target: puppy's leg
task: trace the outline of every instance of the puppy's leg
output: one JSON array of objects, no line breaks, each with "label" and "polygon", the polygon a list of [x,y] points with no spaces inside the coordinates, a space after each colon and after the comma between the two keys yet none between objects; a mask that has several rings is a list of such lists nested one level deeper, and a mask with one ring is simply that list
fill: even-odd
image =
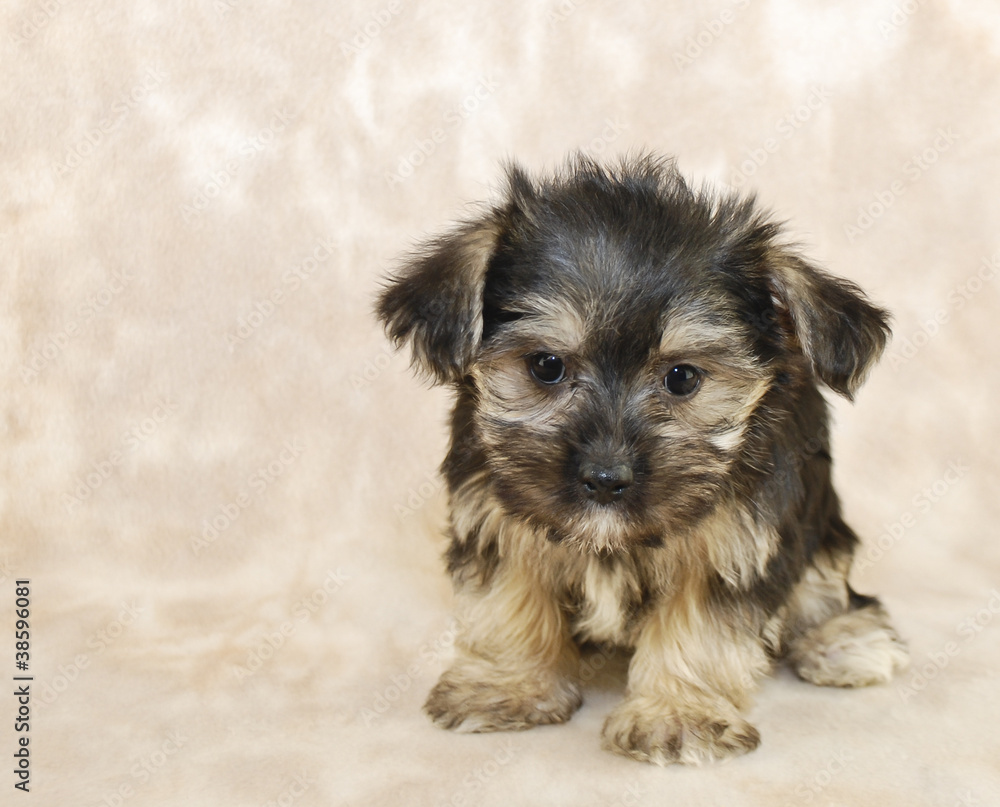
[{"label": "puppy's leg", "polygon": [[759,733],[740,714],[758,677],[766,673],[770,665],[764,646],[749,625],[741,627],[737,614],[724,614],[709,605],[702,586],[682,593],[662,604],[641,629],[630,668],[626,700],[610,714],[603,728],[604,747],[639,760],[663,765],[676,762],[694,764],[727,758],[753,750],[759,743]]},{"label": "puppy's leg", "polygon": [[790,601],[789,628],[787,641],[789,662],[800,677],[817,685],[853,687],[889,682],[896,672],[905,668],[910,663],[906,646],[891,625],[887,613],[876,598],[859,595],[851,591],[846,581],[849,559],[845,557],[833,560],[821,555],[797,585]]},{"label": "puppy's leg", "polygon": [[578,684],[572,679],[579,667],[579,656],[569,634],[565,618],[556,600],[544,590],[528,569],[509,567],[500,569],[488,586],[466,583],[458,594],[461,629],[456,642],[456,659],[431,692],[424,708],[436,723],[444,727],[467,732],[525,729],[538,724],[559,723],[568,720],[582,702]]}]

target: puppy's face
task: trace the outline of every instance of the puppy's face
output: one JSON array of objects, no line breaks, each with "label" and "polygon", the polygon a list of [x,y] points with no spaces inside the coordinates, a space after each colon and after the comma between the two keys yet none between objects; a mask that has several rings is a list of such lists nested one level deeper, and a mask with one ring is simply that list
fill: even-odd
[{"label": "puppy's face", "polygon": [[696,524],[733,485],[732,475],[740,463],[754,462],[790,388],[818,377],[848,396],[885,342],[885,319],[852,288],[817,272],[773,243],[777,228],[758,215],[750,203],[696,196],[667,165],[648,161],[612,173],[582,161],[567,175],[538,186],[513,169],[506,204],[435,244],[383,293],[379,311],[396,340],[411,339],[418,362],[441,378],[474,390],[473,439],[483,447],[494,488],[509,514],[547,531],[552,539],[603,552],[657,543]]},{"label": "puppy's face", "polygon": [[484,341],[469,373],[479,395],[475,421],[484,442],[498,493],[511,512],[547,529],[553,538],[609,549],[637,542],[653,542],[697,520],[711,504],[731,464],[739,454],[752,415],[776,374],[754,350],[755,335],[740,301],[713,278],[709,255],[655,234],[669,231],[669,221],[654,220],[616,228],[602,214],[582,226],[557,218],[524,230],[502,244],[485,278]]}]

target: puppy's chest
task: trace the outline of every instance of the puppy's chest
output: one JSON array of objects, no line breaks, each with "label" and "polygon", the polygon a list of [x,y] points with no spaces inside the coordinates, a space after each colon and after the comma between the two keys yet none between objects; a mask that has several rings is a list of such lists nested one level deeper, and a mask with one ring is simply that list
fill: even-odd
[{"label": "puppy's chest", "polygon": [[599,642],[608,642],[626,646],[633,644],[633,635],[642,615],[646,610],[653,597],[652,591],[631,566],[619,563],[611,565],[596,559],[591,559],[576,571],[571,589],[572,627],[578,639]]}]

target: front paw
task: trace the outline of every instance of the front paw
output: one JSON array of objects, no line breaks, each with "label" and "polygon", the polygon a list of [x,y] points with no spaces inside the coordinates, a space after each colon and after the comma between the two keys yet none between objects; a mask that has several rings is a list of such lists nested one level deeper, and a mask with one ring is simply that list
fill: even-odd
[{"label": "front paw", "polygon": [[806,681],[823,686],[857,687],[886,683],[897,673],[909,666],[909,655],[905,644],[892,627],[884,610],[880,607],[868,607],[838,615],[810,631],[793,643],[788,657],[798,675]]},{"label": "front paw", "polygon": [[662,765],[675,763],[696,764],[721,760],[753,751],[760,742],[759,732],[741,717],[733,706],[720,700],[679,704],[657,698],[635,697],[627,700],[611,713],[605,722],[602,734],[605,748],[637,760]]},{"label": "front paw", "polygon": [[463,732],[482,732],[526,729],[536,725],[566,722],[583,702],[578,686],[569,680],[547,676],[536,678],[492,669],[486,674],[481,670],[465,670],[461,668],[452,668],[444,673],[429,695],[424,708],[433,721],[441,727]]}]

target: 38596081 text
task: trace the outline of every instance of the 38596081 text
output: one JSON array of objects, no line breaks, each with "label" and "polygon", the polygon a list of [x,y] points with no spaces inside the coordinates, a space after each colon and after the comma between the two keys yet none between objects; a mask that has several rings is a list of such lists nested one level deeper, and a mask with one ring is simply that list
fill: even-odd
[{"label": "38596081 text", "polygon": [[30,580],[16,580],[15,585],[15,666],[19,674],[14,674],[14,695],[17,703],[14,721],[16,747],[13,756],[14,762],[15,788],[24,792],[30,792],[30,765],[31,683],[34,677],[26,674],[30,668]]}]

